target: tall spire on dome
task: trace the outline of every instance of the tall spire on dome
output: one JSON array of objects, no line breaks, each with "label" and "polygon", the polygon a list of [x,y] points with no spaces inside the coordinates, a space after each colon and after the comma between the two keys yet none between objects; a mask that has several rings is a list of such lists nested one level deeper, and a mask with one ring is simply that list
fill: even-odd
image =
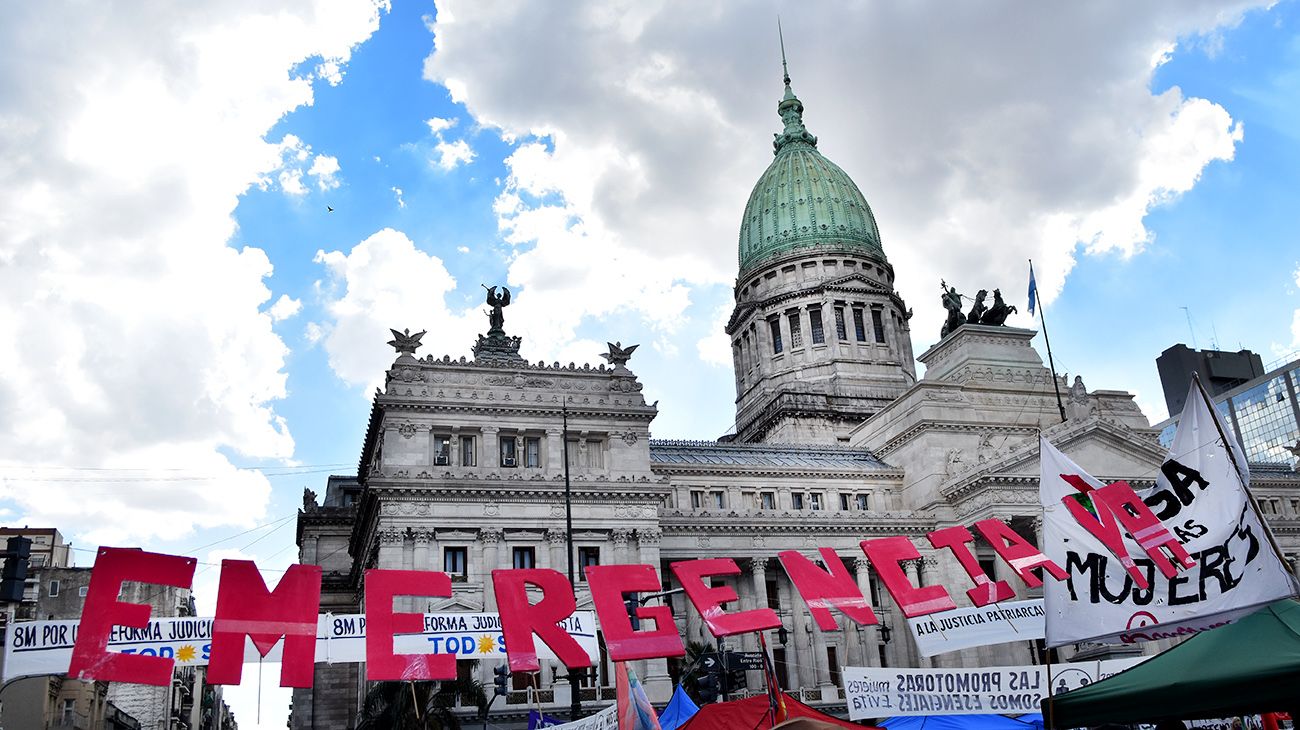
[{"label": "tall spire on dome", "polygon": [[774,154],[780,152],[785,146],[793,144],[797,146],[806,145],[816,148],[817,138],[806,130],[802,118],[803,106],[792,90],[784,46],[783,37],[780,20],[778,16],[778,33],[782,58],[784,90],[784,95],[778,106],[778,113],[784,122],[783,133],[774,135]]}]

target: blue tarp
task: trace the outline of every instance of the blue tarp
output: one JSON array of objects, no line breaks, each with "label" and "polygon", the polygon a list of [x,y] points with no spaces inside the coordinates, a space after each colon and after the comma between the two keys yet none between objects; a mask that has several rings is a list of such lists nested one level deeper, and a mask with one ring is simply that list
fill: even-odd
[{"label": "blue tarp", "polygon": [[1044,724],[1041,714],[1034,713],[1012,718],[1000,715],[985,715],[981,714],[957,715],[904,716],[887,718],[879,724],[891,730],[1042,730]]},{"label": "blue tarp", "polygon": [[660,730],[674,730],[688,721],[700,710],[684,690],[682,686],[678,685],[668,704],[664,708],[659,717]]}]

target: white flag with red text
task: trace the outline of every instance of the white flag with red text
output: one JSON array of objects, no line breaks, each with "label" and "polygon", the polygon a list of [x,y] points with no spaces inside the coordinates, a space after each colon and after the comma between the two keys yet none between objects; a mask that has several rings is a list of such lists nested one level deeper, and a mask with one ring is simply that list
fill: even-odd
[{"label": "white flag with red text", "polygon": [[[1042,438],[1040,497],[1044,509],[1043,552],[1069,573],[1066,581],[1046,581],[1044,588],[1047,645],[1057,646],[1086,640],[1131,643],[1188,635],[1226,624],[1264,604],[1300,593],[1300,585],[1280,555],[1242,480],[1248,473],[1235,445],[1197,382],[1193,382],[1169,455],[1161,467],[1154,488],[1136,493],[1162,526],[1138,530],[1114,529],[1128,556],[1118,556],[1097,537],[1096,525],[1116,521],[1105,503],[1091,498],[1091,491],[1105,486]],[[1149,547],[1156,539],[1151,532],[1173,537],[1194,563],[1193,567],[1179,567],[1172,577],[1165,576],[1133,534]],[[1096,517],[1093,530],[1086,529],[1080,518]],[[1074,500],[1073,514],[1065,500]]]}]

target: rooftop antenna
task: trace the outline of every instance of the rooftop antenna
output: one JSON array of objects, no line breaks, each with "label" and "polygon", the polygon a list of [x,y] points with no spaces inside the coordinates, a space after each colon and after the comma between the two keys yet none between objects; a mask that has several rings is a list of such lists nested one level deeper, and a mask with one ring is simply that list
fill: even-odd
[{"label": "rooftop antenna", "polygon": [[1193,349],[1199,349],[1192,324],[1192,320],[1189,307],[1183,306],[1182,308],[1185,313],[1193,344]]},{"label": "rooftop antenna", "polygon": [[1213,337],[1211,345],[1214,350],[1218,350],[1219,347],[1218,342],[1217,333],[1217,329],[1212,319],[1211,328],[1212,326],[1212,337]]},{"label": "rooftop antenna", "polygon": [[789,86],[791,82],[788,72],[786,57],[783,40],[783,34],[779,14],[778,17],[778,33],[782,58],[783,74],[784,85]]}]

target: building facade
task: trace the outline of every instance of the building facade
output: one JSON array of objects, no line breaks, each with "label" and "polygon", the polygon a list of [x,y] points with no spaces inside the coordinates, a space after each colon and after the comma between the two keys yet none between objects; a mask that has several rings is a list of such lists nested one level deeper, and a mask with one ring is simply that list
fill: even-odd
[{"label": "building facade", "polygon": [[[658,567],[665,592],[678,589],[669,563],[703,557],[732,557],[742,573],[713,581],[735,588],[742,608],[775,608],[786,630],[767,636],[782,684],[808,701],[843,710],[839,675],[843,666],[985,666],[1038,662],[1041,648],[1029,642],[975,648],[927,659],[918,656],[901,615],[858,546],[865,538],[904,535],[920,546],[929,530],[990,518],[1001,519],[1031,541],[1039,539],[1038,438],[1042,433],[1096,477],[1150,486],[1166,453],[1130,394],[1056,381],[1031,344],[1034,331],[997,326],[963,325],[914,359],[907,307],[897,293],[876,222],[862,193],[845,172],[820,153],[787,76],[773,161],[754,188],[742,219],[734,312],[728,324],[736,372],[736,432],[718,441],[651,440],[656,405],[646,403],[626,350],[613,346],[600,367],[525,362],[519,355],[520,337],[506,337],[499,307],[470,359],[415,355],[420,335],[396,335],[397,356],[373,405],[356,476],[330,477],[322,503],[309,491],[297,526],[301,561],[324,568],[323,611],[359,611],[366,568],[441,569],[453,576],[453,597],[408,603],[407,610],[495,610],[488,579],[492,568],[575,566],[579,609],[591,606],[580,569],[595,563],[647,563]],[[882,620],[878,626],[859,628],[841,617],[838,631],[819,631],[775,557],[783,550],[815,551],[831,547],[844,561]],[[513,693],[494,707],[494,724],[520,722],[530,705],[563,712],[575,690],[587,709],[613,700],[612,668],[605,655],[574,689],[554,663],[534,675],[516,675]],[[350,728],[357,722],[367,688],[360,665],[319,665],[312,690],[295,690],[292,728]],[[950,554],[924,550],[905,570],[916,584],[965,585],[967,576]],[[682,668],[678,662],[654,660],[636,666],[653,701],[665,701]],[[689,646],[714,644],[700,616],[679,594],[665,597]],[[1283,550],[1300,555],[1300,513],[1277,516]],[[983,545],[977,557],[1022,596],[1036,596]],[[573,534],[565,530],[565,465],[573,498]],[[1300,498],[1296,479],[1278,474],[1276,489]],[[756,635],[728,639],[730,648],[758,650]],[[462,670],[490,678],[491,667],[462,662]],[[752,671],[742,692],[762,691],[761,676]],[[1065,647],[1064,658],[1097,647]],[[926,365],[924,378],[916,378],[916,359]],[[1065,393],[1063,422],[1055,392]]]}]

